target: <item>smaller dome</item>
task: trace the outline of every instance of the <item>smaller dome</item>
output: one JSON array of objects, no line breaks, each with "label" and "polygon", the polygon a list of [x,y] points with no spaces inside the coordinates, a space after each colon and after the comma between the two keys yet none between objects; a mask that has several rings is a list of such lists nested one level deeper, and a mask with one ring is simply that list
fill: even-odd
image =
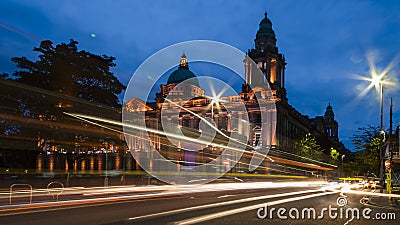
[{"label": "smaller dome", "polygon": [[[190,79],[188,82],[198,87],[199,87],[199,83],[197,78],[194,74],[194,73],[189,70],[190,69],[184,67],[180,67],[172,73],[171,74],[168,79],[167,84],[178,84],[186,80]],[[195,79],[191,79],[192,78],[193,78]]]},{"label": "smaller dome", "polygon": [[[183,53],[180,60],[180,64],[178,69],[171,73],[171,74],[168,79],[167,84],[178,84],[186,80],[190,79],[188,82],[189,83],[198,87],[199,87],[199,83],[197,78],[193,72],[189,70],[189,67],[187,61],[186,55]],[[195,78],[193,79],[190,78]]]}]

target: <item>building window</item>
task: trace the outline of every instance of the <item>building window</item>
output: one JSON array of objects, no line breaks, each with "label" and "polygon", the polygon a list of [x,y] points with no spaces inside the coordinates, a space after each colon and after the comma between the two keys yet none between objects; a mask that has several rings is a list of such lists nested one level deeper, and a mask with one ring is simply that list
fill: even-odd
[{"label": "building window", "polygon": [[250,116],[250,122],[255,124],[259,126],[261,126],[261,114],[257,114],[259,113],[251,115]]},{"label": "building window", "polygon": [[218,127],[220,130],[223,129],[227,130],[227,116],[221,116],[220,118],[219,116],[218,123]]},{"label": "building window", "polygon": [[195,129],[199,129],[199,125],[200,119],[199,118],[195,118],[194,120],[193,118],[193,124],[194,122],[193,127]]},{"label": "building window", "polygon": [[182,126],[186,127],[190,127],[190,119],[188,118],[184,118],[182,121]]},{"label": "building window", "polygon": [[253,142],[253,146],[255,146],[262,145],[261,134],[262,133],[255,133],[254,135]]}]

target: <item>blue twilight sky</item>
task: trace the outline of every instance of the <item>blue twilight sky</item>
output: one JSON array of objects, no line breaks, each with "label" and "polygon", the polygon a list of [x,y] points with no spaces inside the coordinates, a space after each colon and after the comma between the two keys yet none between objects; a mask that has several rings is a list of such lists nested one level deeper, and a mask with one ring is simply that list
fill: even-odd
[{"label": "blue twilight sky", "polygon": [[353,79],[351,73],[368,76],[370,68],[367,60],[367,56],[373,59],[379,73],[395,59],[395,63],[388,75],[397,82],[394,86],[385,88],[384,111],[384,125],[388,128],[389,96],[393,97],[394,107],[394,126],[398,125],[400,120],[399,61],[396,57],[400,54],[400,4],[397,0],[389,1],[336,1],[301,0],[227,1],[164,1],[98,0],[94,1],[62,0],[2,1],[0,8],[0,72],[12,73],[16,68],[9,58],[16,56],[26,56],[32,60],[36,60],[33,47],[38,46],[41,40],[48,39],[56,43],[67,42],[71,37],[79,42],[79,48],[95,53],[115,56],[117,65],[114,71],[120,80],[126,85],[134,72],[144,60],[159,50],[177,42],[200,39],[213,40],[226,43],[244,51],[254,46],[254,40],[258,25],[266,10],[272,22],[276,34],[279,51],[284,54],[288,63],[286,73],[286,85],[289,101],[298,111],[311,117],[323,114],[327,105],[331,103],[340,126],[340,138],[348,148],[352,148],[349,138],[360,126],[379,125],[379,100],[374,89],[370,90],[365,96],[357,98],[358,94],[367,86],[367,82]]}]

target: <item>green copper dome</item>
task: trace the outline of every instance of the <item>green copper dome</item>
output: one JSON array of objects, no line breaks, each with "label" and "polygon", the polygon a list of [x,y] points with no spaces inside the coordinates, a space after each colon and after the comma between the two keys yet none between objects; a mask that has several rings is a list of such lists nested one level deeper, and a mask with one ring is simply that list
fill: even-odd
[{"label": "green copper dome", "polygon": [[182,82],[191,78],[195,78],[196,79],[191,79],[189,82],[194,85],[199,86],[199,83],[195,75],[189,69],[185,68],[179,68],[172,73],[171,74],[168,79],[167,84],[178,84]]},{"label": "green copper dome", "polygon": [[[168,79],[167,84],[178,84],[186,80],[190,79],[188,82],[198,87],[199,87],[199,83],[197,78],[194,73],[190,71],[188,66],[185,54],[183,54],[180,61],[180,65],[178,69],[171,73],[171,74]],[[195,78],[193,79],[190,78]]]},{"label": "green copper dome", "polygon": [[272,22],[267,18],[267,14],[265,11],[265,16],[261,21],[259,25],[259,30],[257,32],[256,37],[266,36],[275,38],[275,34],[272,28]]}]

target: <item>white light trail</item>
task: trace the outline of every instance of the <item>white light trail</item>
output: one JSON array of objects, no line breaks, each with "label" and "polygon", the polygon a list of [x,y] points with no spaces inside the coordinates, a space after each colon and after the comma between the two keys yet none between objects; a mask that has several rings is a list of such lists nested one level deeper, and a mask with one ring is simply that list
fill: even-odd
[{"label": "white light trail", "polygon": [[306,191],[302,191],[285,193],[269,195],[254,197],[235,200],[204,205],[185,208],[163,212],[151,214],[129,218],[129,220],[133,220],[148,219],[150,218],[163,216],[176,214],[191,211],[204,209],[222,206],[241,203],[249,202],[254,201],[268,199],[272,198],[285,197],[293,195],[306,194],[317,192],[321,191],[319,190],[308,190]]},{"label": "white light trail", "polygon": [[[80,203],[80,201],[91,201],[121,198],[152,197],[160,196],[180,195],[194,193],[200,193],[224,191],[252,189],[250,190],[289,187],[315,187],[326,184],[325,182],[278,182],[274,183],[270,182],[258,182],[246,183],[243,182],[239,183],[226,183],[208,184],[198,185],[194,184],[186,185],[171,185],[149,186],[140,187],[136,186],[122,186],[100,187],[95,187],[85,188],[81,187],[64,189],[63,196],[74,195],[80,195],[85,199],[73,200],[64,200],[56,202],[34,203],[30,206],[37,204],[70,203]],[[44,196],[50,196],[48,192],[50,189],[33,189],[33,197]],[[99,195],[106,195],[108,194],[114,194],[115,196],[96,198],[85,198],[87,197]],[[2,192],[0,198],[8,199],[10,192]],[[6,206],[0,206],[0,209],[6,207],[14,207],[8,205]],[[26,196],[22,194],[17,197],[22,197]],[[18,207],[22,205],[14,205]]]},{"label": "white light trail", "polygon": [[167,101],[183,110],[188,112],[197,117],[204,122],[210,127],[223,136],[240,144],[247,147],[253,147],[251,146],[250,146],[245,143],[239,141],[239,140],[232,138],[228,136],[222,132],[216,127],[208,121],[201,116],[194,112],[183,107],[178,104],[177,104],[166,98]]},{"label": "white light trail", "polygon": [[[71,116],[84,121],[104,128],[115,131],[115,132],[124,133],[124,132],[93,122],[89,120],[89,119],[101,122],[103,122],[115,125],[122,126],[138,130],[144,130],[147,132],[155,133],[156,134],[168,136],[187,141],[190,141],[206,145],[210,144],[208,142],[204,142],[200,140],[191,138],[183,135],[169,134],[168,135],[163,131],[149,128],[130,124],[125,124],[121,122],[102,118],[85,115],[80,114],[70,113],[64,112],[64,114]],[[234,151],[241,152],[246,152],[250,154],[252,154],[252,152],[237,148],[229,147],[224,145],[216,144],[214,142],[213,146],[223,148],[227,148]],[[248,144],[244,144],[235,139],[229,137],[222,133],[223,135],[232,140],[240,144],[248,146],[246,145]],[[262,155],[271,161],[273,161],[269,156],[265,155]],[[218,132],[222,132],[220,131],[218,130]],[[208,120],[207,123],[209,123]]]},{"label": "white light trail", "polygon": [[[266,203],[260,203],[262,204],[258,204],[240,208],[238,208],[221,212],[204,215],[197,217],[192,218],[185,220],[175,222],[174,224],[179,225],[195,224],[197,223],[219,218],[232,215],[262,208],[264,207]],[[269,206],[296,201],[301,200],[318,197],[326,195],[335,194],[334,192],[326,192],[322,193],[312,194],[309,195],[283,199],[274,201],[272,202],[268,202]]]},{"label": "white light trail", "polygon": [[[88,119],[120,126],[123,126],[137,130],[149,132],[161,135],[168,136],[179,139],[187,141],[190,141],[206,145],[210,144],[207,142],[203,142],[200,140],[188,137],[183,135],[169,134],[168,135],[163,131],[149,128],[130,124],[125,124],[121,122],[102,118],[79,114],[75,114],[64,112],[66,114],[71,116],[85,121],[98,126],[113,130],[120,133],[124,133],[125,132],[114,130],[116,129],[109,128],[103,125],[87,120]],[[240,152],[245,152],[252,153],[249,151],[242,149],[229,147],[229,149]],[[213,146],[223,148],[228,148],[228,146],[221,145],[217,144],[213,144]]]}]

